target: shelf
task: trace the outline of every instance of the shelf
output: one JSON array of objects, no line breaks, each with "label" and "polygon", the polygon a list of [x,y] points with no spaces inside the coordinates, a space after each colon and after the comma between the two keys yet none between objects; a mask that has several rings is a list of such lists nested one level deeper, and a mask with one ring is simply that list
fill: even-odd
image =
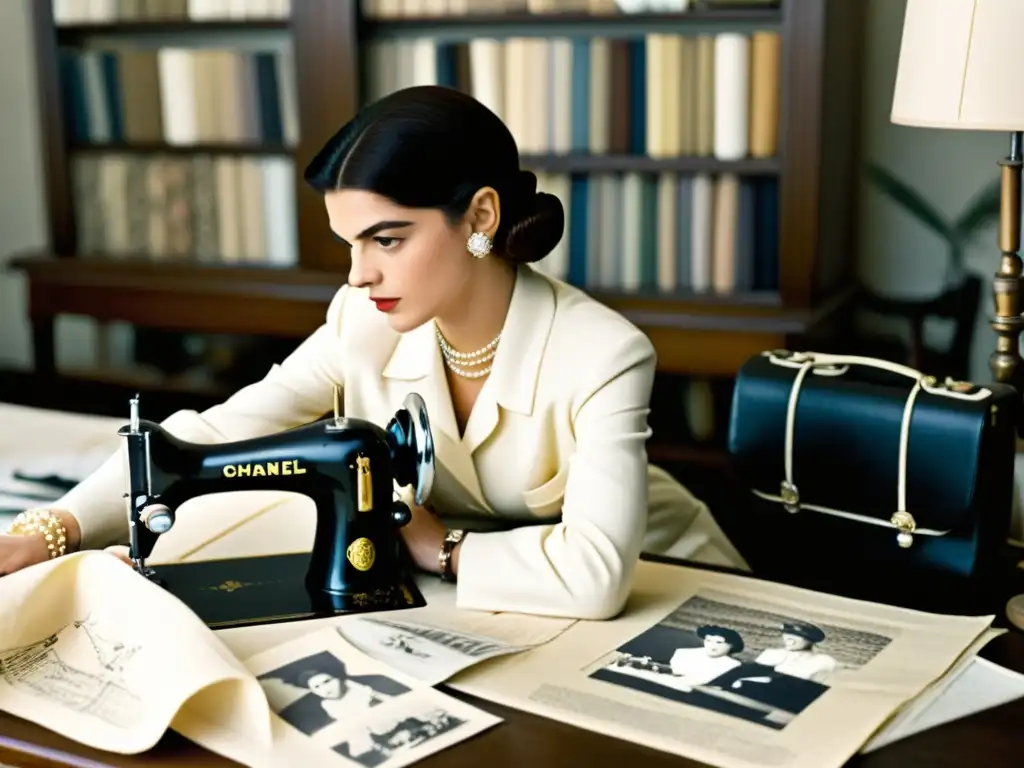
[{"label": "shelf", "polygon": [[0,402],[31,407],[54,409],[71,412],[127,418],[129,410],[129,398],[140,392],[143,417],[160,422],[179,409],[203,410],[225,399],[231,392],[222,389],[172,380],[156,381],[147,376],[140,377],[130,374],[73,370],[47,375],[30,371],[14,370],[0,368]]},{"label": "shelf", "polygon": [[778,158],[749,158],[733,161],[722,160],[708,156],[684,156],[664,158],[656,158],[643,155],[605,155],[568,154],[564,155],[521,155],[520,162],[522,166],[537,171],[552,173],[572,173],[633,172],[650,173],[668,172],[691,173],[733,173],[745,175],[773,175],[779,173],[782,164]]},{"label": "shelf", "polygon": [[213,154],[222,155],[292,155],[293,151],[290,147],[271,145],[260,143],[230,143],[206,142],[187,145],[176,145],[163,142],[119,143],[76,143],[69,144],[69,150],[78,153],[172,154],[179,155]]},{"label": "shelf", "polygon": [[123,37],[143,35],[221,34],[243,32],[276,31],[287,30],[290,26],[290,19],[236,19],[203,21],[173,20],[120,21],[112,23],[94,23],[61,25],[55,28],[58,44],[74,44],[96,37]]},{"label": "shelf", "polygon": [[[341,271],[320,271],[239,264],[233,265],[128,258],[27,256],[10,260],[11,267],[25,272],[28,276],[30,313],[33,322],[48,322],[60,314],[83,315],[100,320],[129,322],[148,327],[196,333],[233,333],[301,338],[322,324],[327,306],[346,278]],[[844,306],[852,294],[843,294],[810,310],[785,310],[774,293],[748,293],[728,295],[592,292],[596,299],[616,310],[647,333],[657,351],[660,371],[699,375],[732,375],[745,360],[765,349],[786,346],[788,338],[805,335]]]},{"label": "shelf", "polygon": [[544,13],[540,14],[520,13],[479,13],[460,15],[423,15],[386,18],[364,18],[360,20],[360,37],[385,37],[395,35],[431,36],[440,32],[470,32],[474,36],[493,34],[528,34],[535,28],[537,34],[560,33],[560,29],[574,30],[578,36],[581,27],[589,27],[596,33],[604,34],[606,29],[618,34],[634,35],[655,29],[666,32],[688,29],[744,26],[763,28],[781,24],[783,14],[779,8],[759,5],[748,7],[698,8],[680,13],[597,14],[581,13]]},{"label": "shelf", "polygon": [[158,261],[142,258],[107,258],[96,256],[61,258],[35,256],[11,259],[10,266],[25,271],[29,281],[29,309],[32,319],[54,317],[61,314],[82,315],[109,321],[123,321],[155,328],[186,332],[225,333],[302,337],[316,329],[323,321],[326,307],[345,280],[342,274],[245,264],[227,265],[178,260]]}]

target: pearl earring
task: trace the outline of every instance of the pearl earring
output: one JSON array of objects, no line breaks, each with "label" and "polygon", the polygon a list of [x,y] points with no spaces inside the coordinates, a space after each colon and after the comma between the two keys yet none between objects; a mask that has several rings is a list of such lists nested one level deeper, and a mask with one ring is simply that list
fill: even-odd
[{"label": "pearl earring", "polygon": [[474,232],[467,241],[467,249],[474,258],[482,258],[489,254],[492,248],[492,241],[488,235],[482,232]]}]

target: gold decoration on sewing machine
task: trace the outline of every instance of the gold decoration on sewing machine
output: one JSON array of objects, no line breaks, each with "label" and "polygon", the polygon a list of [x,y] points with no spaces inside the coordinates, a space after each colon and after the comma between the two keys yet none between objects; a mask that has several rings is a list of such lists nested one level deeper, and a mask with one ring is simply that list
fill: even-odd
[{"label": "gold decoration on sewing machine", "polygon": [[372,477],[370,467],[370,458],[359,455],[356,460],[357,468],[357,505],[358,511],[362,512],[371,511],[373,508],[373,500]]},{"label": "gold decoration on sewing machine", "polygon": [[375,559],[375,549],[373,543],[365,537],[361,537],[352,542],[348,547],[346,551],[346,556],[353,567],[360,571],[367,571],[373,566]]},{"label": "gold decoration on sewing machine", "polygon": [[890,519],[890,523],[898,529],[897,542],[901,548],[909,548],[913,542],[913,533],[916,529],[916,522],[910,513],[903,511],[897,511]]},{"label": "gold decoration on sewing machine", "polygon": [[249,586],[253,584],[234,580],[228,580],[215,587],[212,587],[213,590],[231,593]]},{"label": "gold decoration on sewing machine", "polygon": [[245,477],[256,477],[298,475],[305,474],[307,469],[301,466],[298,459],[261,462],[253,462],[225,465],[222,471],[223,476],[228,478]]},{"label": "gold decoration on sewing machine", "polygon": [[797,487],[792,483],[788,481],[782,481],[780,488],[780,496],[784,507],[788,512],[795,513],[799,511],[800,497]]}]

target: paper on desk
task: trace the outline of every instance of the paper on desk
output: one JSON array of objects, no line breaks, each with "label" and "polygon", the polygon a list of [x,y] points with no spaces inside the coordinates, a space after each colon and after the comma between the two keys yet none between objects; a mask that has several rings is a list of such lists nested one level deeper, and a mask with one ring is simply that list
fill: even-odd
[{"label": "paper on desk", "polygon": [[125,420],[10,405],[0,403],[0,531],[4,528],[17,511],[50,503],[60,498],[67,489],[45,482],[50,477],[64,481],[79,482],[93,472],[116,451],[122,441],[116,431]]},{"label": "paper on desk", "polygon": [[108,752],[139,753],[151,748],[170,727],[190,737],[188,724],[235,735],[255,744],[271,744],[271,715],[260,685],[199,618],[175,598],[108,554],[92,551],[67,556],[0,577],[0,709],[40,725],[77,742]]},{"label": "paper on desk", "polygon": [[[642,561],[638,566],[626,611],[612,621],[581,621],[550,642],[525,653],[494,658],[460,672],[447,683],[454,688],[485,699],[723,768],[837,768],[847,762],[902,706],[947,672],[989,627],[993,618],[939,616],[847,599],[743,577]],[[823,633],[814,646],[798,651],[799,638],[783,638],[783,623],[811,624],[804,634]]]},{"label": "paper on desk", "polygon": [[1024,675],[997,665],[981,657],[975,657],[951,674],[934,696],[929,698],[922,707],[910,709],[906,716],[897,719],[866,746],[861,752],[867,753],[912,735],[1024,697]]},{"label": "paper on desk", "polygon": [[308,745],[316,745],[322,752],[316,765],[403,767],[473,736],[500,723],[502,719],[458,701],[367,656],[348,643],[333,629],[327,628],[295,639],[247,660],[246,665],[264,687],[271,710],[295,734],[302,734]]},{"label": "paper on desk", "polygon": [[551,641],[575,623],[570,619],[464,610],[456,607],[456,587],[429,576],[416,580],[428,602],[426,606],[412,609],[347,616],[337,622],[337,631],[351,644],[373,658],[409,676],[432,685],[443,682],[462,670],[491,658],[525,651]]}]

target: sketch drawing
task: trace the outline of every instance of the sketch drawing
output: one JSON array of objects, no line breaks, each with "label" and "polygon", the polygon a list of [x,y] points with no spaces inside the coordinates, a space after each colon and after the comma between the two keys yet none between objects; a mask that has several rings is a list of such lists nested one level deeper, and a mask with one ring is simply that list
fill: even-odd
[{"label": "sketch drawing", "polygon": [[[510,652],[510,647],[491,639],[473,636],[445,629],[386,619],[360,617],[358,621],[365,624],[374,625],[382,631],[377,634],[384,637],[379,642],[386,647],[399,647],[406,652],[414,651],[418,655],[429,657],[430,653],[426,649],[432,646],[439,646],[462,655],[483,659],[498,654]],[[345,636],[349,634],[347,630],[348,623],[339,627],[339,631]],[[411,645],[417,641],[421,641],[415,649]]]},{"label": "sketch drawing", "polygon": [[357,729],[344,741],[334,747],[335,752],[368,768],[387,766],[389,762],[398,762],[398,757],[412,752],[439,736],[452,732],[467,722],[452,715],[443,708],[435,707],[429,710],[412,715],[407,713],[392,717],[366,727]]},{"label": "sketch drawing", "polygon": [[331,653],[324,651],[294,661],[284,666],[258,676],[272,710],[292,726],[307,735],[312,735],[335,722],[345,722],[365,715],[369,709],[402,694],[409,692],[408,687],[383,675],[349,675],[343,661]]},{"label": "sketch drawing", "polygon": [[141,699],[124,680],[125,671],[141,648],[108,637],[96,621],[86,619],[69,623],[54,634],[26,646],[0,651],[0,679],[18,690],[44,697],[50,702],[97,718],[111,725],[124,728],[131,728],[141,716]]},{"label": "sketch drawing", "polygon": [[491,657],[514,652],[522,649],[497,642],[493,639],[465,634],[450,630],[391,619],[371,617],[353,617],[338,624],[337,630],[346,641],[368,655],[409,676],[433,683],[439,682],[467,667]]},{"label": "sketch drawing", "polygon": [[754,722],[780,730],[827,691],[835,676],[853,674],[885,648],[892,639],[876,633],[829,624],[808,616],[795,617],[733,604],[698,594],[680,605],[663,621],[617,648],[615,656],[590,674],[592,678]]}]

